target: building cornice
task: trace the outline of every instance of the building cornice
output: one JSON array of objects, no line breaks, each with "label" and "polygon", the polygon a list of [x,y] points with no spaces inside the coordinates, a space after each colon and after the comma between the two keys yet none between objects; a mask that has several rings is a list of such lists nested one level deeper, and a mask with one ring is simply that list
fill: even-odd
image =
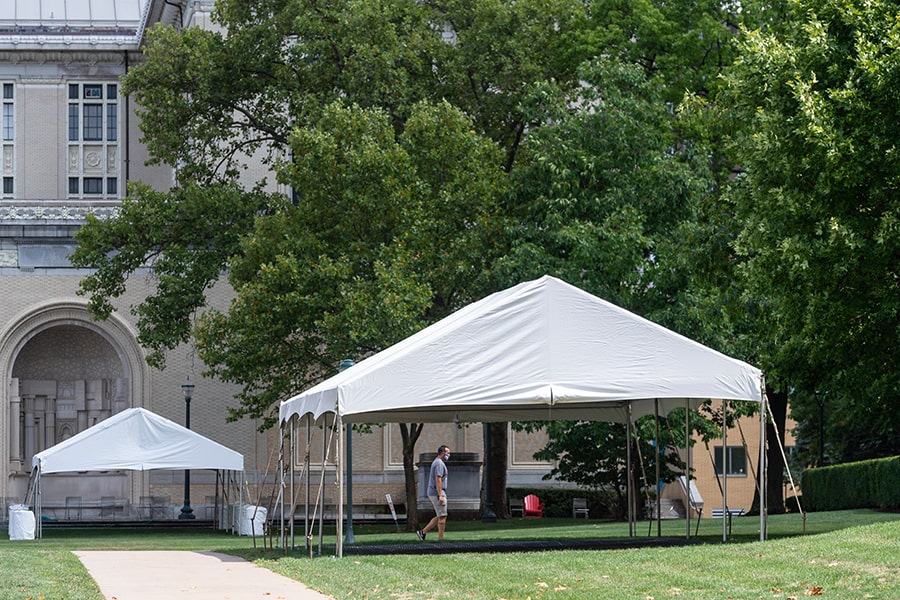
[{"label": "building cornice", "polygon": [[45,225],[82,223],[86,222],[87,215],[91,214],[103,219],[113,218],[118,214],[120,202],[115,200],[90,202],[84,201],[65,202],[61,201],[41,201],[37,202],[17,201],[0,201],[0,224],[40,224]]},{"label": "building cornice", "polygon": [[124,65],[126,61],[125,54],[135,54],[127,60],[133,62],[139,54],[139,47],[135,44],[114,48],[104,47],[82,48],[75,47],[51,48],[17,47],[11,50],[3,49],[6,45],[0,38],[0,64],[59,64],[66,65],[79,64],[92,65],[101,64]]}]

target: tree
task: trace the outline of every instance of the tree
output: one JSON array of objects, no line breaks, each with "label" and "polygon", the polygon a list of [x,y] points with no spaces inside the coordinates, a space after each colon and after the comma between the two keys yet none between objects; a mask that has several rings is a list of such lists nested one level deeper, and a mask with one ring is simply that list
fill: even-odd
[{"label": "tree", "polygon": [[[436,106],[422,103],[414,107],[402,133],[397,137],[386,113],[335,104],[326,109],[315,131],[297,130],[291,140],[294,159],[279,172],[286,182],[307,192],[297,197],[296,204],[257,219],[254,234],[244,237],[242,252],[232,258],[229,280],[238,295],[226,313],[210,309],[201,316],[195,329],[198,352],[212,375],[242,385],[241,405],[234,413],[265,417],[279,400],[314,382],[343,356],[365,357],[414,333],[422,324],[436,320],[470,300],[498,247],[498,199],[505,180],[498,146],[470,130],[471,122],[447,103]],[[409,523],[415,525],[414,445],[422,426],[413,422],[404,438]]]},{"label": "tree", "polygon": [[844,399],[840,416],[845,430],[862,433],[842,436],[868,442],[847,444],[843,460],[896,453],[900,421],[894,408],[900,384],[896,335],[900,303],[898,268],[900,253],[896,186],[900,164],[895,148],[900,126],[897,98],[900,93],[900,71],[897,52],[900,29],[892,2],[787,1],[788,15],[781,34],[760,30],[747,33],[740,58],[728,78],[733,109],[746,126],[734,134],[734,156],[744,169],[732,192],[732,199],[743,228],[736,246],[744,259],[745,297],[765,317],[767,345],[758,334],[762,368],[782,389],[795,388],[798,414],[816,414],[819,410],[800,406],[818,393]]},{"label": "tree", "polygon": [[[332,102],[339,100],[385,112],[396,130],[401,132],[414,105],[422,99],[448,100],[472,117],[477,131],[491,137],[505,151],[504,168],[511,171],[523,130],[535,124],[519,105],[542,82],[562,87],[576,85],[575,68],[581,56],[554,52],[583,21],[584,7],[577,0],[472,2],[464,0],[437,5],[396,0],[334,2],[324,6],[312,1],[263,0],[251,3],[235,0],[218,0],[214,18],[227,33],[197,29],[179,31],[158,25],[148,32],[144,60],[129,71],[122,89],[137,101],[144,141],[155,162],[177,165],[178,186],[166,202],[172,204],[193,203],[199,193],[210,194],[202,207],[189,207],[185,210],[235,240],[250,232],[251,219],[231,219],[230,207],[216,202],[218,186],[250,194],[245,200],[248,211],[278,211],[284,205],[276,199],[259,196],[266,181],[248,183],[241,178],[252,157],[277,170],[287,153],[293,128],[312,128]],[[140,263],[138,257],[165,259],[171,242],[184,249],[191,239],[172,240],[163,222],[129,239],[91,221],[74,256],[76,265],[104,271],[101,276],[87,276],[81,288],[98,308],[122,293],[124,282]],[[203,294],[182,294],[163,284],[135,310],[144,313],[139,325],[141,336],[159,367],[165,350],[189,340],[192,315],[204,306]],[[233,244],[207,248],[205,276],[191,282],[200,291],[214,282],[234,251]],[[139,209],[116,217],[123,230],[139,220]],[[133,261],[116,260],[108,254],[125,249]],[[131,192],[138,204],[146,189]],[[435,24],[445,24],[446,41]],[[154,302],[159,310],[143,310]]]},{"label": "tree", "polygon": [[[574,86],[577,56],[555,52],[583,19],[583,5],[576,0],[421,3],[402,0],[321,2],[276,0],[218,0],[215,15],[224,32],[155,28],[148,33],[144,61],[129,71],[124,88],[139,104],[144,139],[155,161],[177,165],[178,187],[157,197],[145,188],[133,188],[135,206],[107,224],[92,219],[80,235],[74,263],[97,271],[81,284],[100,316],[122,292],[127,279],[146,259],[161,285],[137,308],[142,343],[149,345],[155,365],[161,366],[165,350],[188,340],[197,313],[201,351],[212,373],[244,385],[232,417],[269,416],[276,401],[332,372],[338,358],[370,354],[494,289],[485,266],[500,247],[502,235],[491,236],[495,191],[502,171],[479,136],[487,136],[503,154],[502,170],[512,171],[523,130],[535,124],[519,106],[537,85]],[[200,258],[188,227],[176,239],[164,221],[140,220],[144,197],[213,228],[230,244],[204,244],[202,270],[191,262]],[[272,166],[274,176],[293,187],[296,205],[276,195],[261,194],[266,182],[252,182],[247,190],[241,178],[250,156]],[[239,295],[227,313],[204,312],[203,293],[228,268]],[[443,98],[470,116],[475,130],[461,137],[454,122],[446,139],[425,124],[450,115]],[[243,219],[232,219],[227,204],[215,202],[222,188],[244,196]],[[195,293],[179,295],[178,268],[193,275],[188,283]],[[340,173],[312,160],[331,160],[345,168]],[[275,348],[297,359],[292,365],[280,361]],[[340,135],[360,132],[366,136],[363,144]],[[147,226],[137,236],[123,234],[140,223]],[[266,332],[257,338],[248,333],[255,325]]]},{"label": "tree", "polygon": [[660,252],[680,223],[693,217],[695,204],[705,195],[709,183],[706,158],[676,140],[674,114],[662,103],[658,83],[647,79],[640,69],[607,59],[595,59],[581,71],[585,87],[564,105],[577,107],[554,115],[554,124],[530,133],[523,148],[525,165],[515,174],[515,231],[512,250],[499,264],[499,271],[513,281],[550,273],[622,306],[648,316],[668,303],[670,259]]}]

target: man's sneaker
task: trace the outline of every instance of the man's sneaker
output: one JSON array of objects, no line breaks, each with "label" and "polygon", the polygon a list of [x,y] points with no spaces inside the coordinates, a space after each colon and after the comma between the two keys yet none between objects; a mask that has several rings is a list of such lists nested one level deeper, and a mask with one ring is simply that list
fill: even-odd
[{"label": "man's sneaker", "polygon": [[421,530],[417,530],[416,533],[417,537],[421,540],[419,541],[425,541],[426,537],[426,534]]}]

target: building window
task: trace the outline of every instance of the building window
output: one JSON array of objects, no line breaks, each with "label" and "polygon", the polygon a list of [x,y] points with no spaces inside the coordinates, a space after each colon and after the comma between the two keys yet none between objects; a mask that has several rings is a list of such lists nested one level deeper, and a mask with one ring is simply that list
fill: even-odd
[{"label": "building window", "polygon": [[103,193],[103,179],[98,177],[85,177],[83,180],[83,193],[86,195],[98,195]]},{"label": "building window", "polygon": [[15,118],[16,114],[15,107],[15,88],[13,83],[3,82],[0,86],[2,93],[2,112],[0,112],[2,134],[0,134],[0,161],[2,173],[2,197],[7,198],[13,198],[15,191],[14,183],[15,165],[15,141],[16,133]]},{"label": "building window", "polygon": [[69,141],[78,141],[82,139],[86,141],[117,141],[118,129],[118,103],[117,85],[109,84],[105,86],[98,84],[69,84],[68,89],[68,137]]},{"label": "building window", "polygon": [[83,131],[84,131],[83,138],[86,141],[99,141],[103,139],[103,106],[99,104],[84,104]]},{"label": "building window", "polygon": [[119,157],[118,138],[119,119],[118,100],[118,85],[114,83],[86,82],[68,84],[68,121],[67,125],[69,160],[68,165],[69,197],[118,198]]},{"label": "building window", "polygon": [[80,113],[78,104],[70,104],[68,107],[68,137],[69,141],[79,141],[79,115]]},{"label": "building window", "polygon": [[3,89],[3,115],[2,113],[3,122],[2,126],[3,130],[3,141],[13,141],[15,137],[15,115],[13,99],[14,99],[14,89],[12,83],[4,83],[2,87]]},{"label": "building window", "polygon": [[83,87],[83,99],[95,100],[103,98],[103,89],[102,85],[85,84]]},{"label": "building window", "polygon": [[112,141],[117,141],[118,109],[117,111],[118,105],[111,103],[106,105],[107,111],[107,140]]},{"label": "building window", "polygon": [[[724,472],[727,476],[747,476],[747,461],[746,452],[743,446],[730,446],[725,449],[725,455],[727,459]],[[720,446],[714,448],[714,453],[715,471],[717,475],[723,475],[723,448]]]}]

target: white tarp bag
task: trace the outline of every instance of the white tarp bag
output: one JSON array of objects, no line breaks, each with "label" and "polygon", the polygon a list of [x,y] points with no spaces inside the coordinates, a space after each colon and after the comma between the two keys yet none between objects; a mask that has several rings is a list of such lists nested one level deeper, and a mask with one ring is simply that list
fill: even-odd
[{"label": "white tarp bag", "polygon": [[239,535],[246,536],[260,536],[264,535],[264,529],[267,516],[267,508],[253,505],[244,505],[238,531]]},{"label": "white tarp bag", "polygon": [[10,540],[33,540],[35,537],[35,519],[34,514],[27,505],[21,504],[9,506],[9,536]]}]

